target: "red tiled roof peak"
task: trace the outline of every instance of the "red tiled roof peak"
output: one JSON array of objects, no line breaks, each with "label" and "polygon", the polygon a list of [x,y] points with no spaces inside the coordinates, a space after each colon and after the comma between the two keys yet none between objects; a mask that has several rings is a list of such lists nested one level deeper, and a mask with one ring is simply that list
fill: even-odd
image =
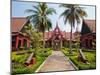
[{"label": "red tiled roof peak", "polygon": [[20,32],[23,27],[28,20],[24,17],[13,17],[11,20],[11,25],[12,29],[11,27],[12,32]]},{"label": "red tiled roof peak", "polygon": [[96,31],[96,20],[89,20],[87,19],[83,21],[85,21],[85,22],[93,33],[94,32]]}]

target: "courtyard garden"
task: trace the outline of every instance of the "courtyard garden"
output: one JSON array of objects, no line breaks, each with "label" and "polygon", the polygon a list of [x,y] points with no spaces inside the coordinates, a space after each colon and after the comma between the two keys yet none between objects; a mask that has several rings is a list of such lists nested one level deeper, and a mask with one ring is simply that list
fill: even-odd
[{"label": "courtyard garden", "polygon": [[[86,18],[89,14],[80,6],[82,5],[68,4],[58,4],[56,9],[54,9],[54,7],[55,5],[51,7],[51,5],[47,3],[43,2],[44,3],[38,2],[35,5],[33,1],[33,4],[31,8],[25,8],[24,13],[29,14],[24,18],[13,18],[14,22],[13,24],[12,22],[12,29],[16,29],[16,33],[14,32],[12,32],[12,50],[11,54],[12,68],[12,74],[29,74],[42,72],[67,71],[71,71],[78,70],[70,63],[72,62],[78,69],[79,70],[83,70],[96,69],[96,35],[94,31],[91,30],[95,30],[90,28],[89,29],[88,22],[86,24],[85,16]],[[53,20],[50,16],[54,17],[52,15],[60,16],[55,19],[57,21],[53,21]],[[63,11],[59,13],[59,11],[57,10],[55,10],[59,8],[64,10]],[[64,19],[63,20],[60,25],[58,23],[60,19]],[[66,29],[62,28],[66,24],[66,28],[69,30],[67,31]],[[93,22],[93,25],[95,25],[95,20],[92,20],[91,23]],[[53,26],[55,22],[56,22],[56,26]],[[82,23],[82,27],[80,27],[81,21]],[[15,28],[20,28],[20,30],[18,29]],[[22,21],[26,20],[25,21],[25,22]],[[19,24],[22,23],[21,25]],[[68,27],[67,24],[69,25]],[[61,27],[62,29],[60,30]],[[13,25],[14,23],[14,27]]]},{"label": "courtyard garden", "polygon": [[64,54],[68,57],[69,57],[69,58],[73,63],[79,70],[84,70],[95,69],[96,67],[96,51],[94,50],[82,49],[82,51],[88,62],[88,64],[82,62],[78,60],[78,57],[79,53],[76,48],[73,48],[73,54],[69,54],[69,50],[71,49],[67,48],[63,48],[62,50]]},{"label": "courtyard garden", "polygon": [[[12,52],[12,57],[13,55],[12,60],[12,68],[13,74],[21,74],[30,73],[34,73],[39,67],[47,58],[50,54],[51,55],[53,50],[50,48],[45,48],[45,50],[42,48],[35,48],[37,49],[32,49],[28,50],[24,51],[26,50],[21,50],[16,52]],[[82,49],[82,51],[84,55],[88,61],[88,64],[82,62],[78,60],[78,57],[79,53],[76,48],[73,48],[73,54],[69,54],[69,50],[71,49],[63,47],[61,51],[66,55],[66,58],[67,56],[78,69],[79,70],[84,70],[95,69],[96,67],[96,51],[94,50]],[[25,63],[27,59],[30,55],[33,51],[35,53],[35,57],[36,61],[35,59],[34,64],[27,66],[26,67]]]},{"label": "courtyard garden", "polygon": [[[23,50],[18,52],[12,52],[12,70],[13,74],[21,74],[30,73],[34,73],[36,70],[43,62],[50,54],[51,56],[52,51],[51,48],[46,48],[45,50],[41,48],[36,48],[38,49],[34,49],[26,50],[27,51]],[[32,52],[34,52],[34,50],[36,50],[35,53],[35,57],[36,61],[35,59],[34,64],[27,66],[25,64],[26,61]]]}]

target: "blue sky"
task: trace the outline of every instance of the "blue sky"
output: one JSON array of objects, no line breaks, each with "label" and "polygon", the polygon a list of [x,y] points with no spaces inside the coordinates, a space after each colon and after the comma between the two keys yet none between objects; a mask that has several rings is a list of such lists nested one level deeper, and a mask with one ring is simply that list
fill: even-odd
[{"label": "blue sky", "polygon": [[[68,22],[66,25],[63,23],[63,17],[58,20],[58,19],[60,15],[65,9],[64,8],[60,8],[59,5],[61,4],[57,4],[47,3],[48,5],[48,7],[53,8],[56,10],[57,14],[50,15],[49,18],[51,19],[52,25],[53,26],[51,30],[55,28],[57,21],[58,21],[59,28],[63,31],[70,32],[70,26]],[[32,5],[36,5],[36,2],[24,2],[16,1],[12,1],[12,17],[25,17],[31,14],[25,13],[26,8],[27,9],[33,9],[32,6]],[[84,7],[84,9],[87,13],[88,16],[84,18],[87,19],[95,19],[95,6],[87,6],[81,5],[79,6]],[[79,31],[81,30],[81,25],[82,25],[80,22]],[[75,27],[73,30],[74,33],[75,29]]]}]

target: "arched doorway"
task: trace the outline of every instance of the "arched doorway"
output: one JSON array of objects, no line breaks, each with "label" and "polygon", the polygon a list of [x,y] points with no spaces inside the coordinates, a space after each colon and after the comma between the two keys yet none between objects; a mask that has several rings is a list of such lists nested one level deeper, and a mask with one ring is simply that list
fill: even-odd
[{"label": "arched doorway", "polygon": [[54,40],[54,48],[53,46],[54,50],[60,50],[61,48],[61,44],[60,40]]},{"label": "arched doorway", "polygon": [[56,34],[55,37],[53,39],[53,49],[56,50],[60,50],[61,48],[61,38],[60,40],[59,35],[57,36]]}]

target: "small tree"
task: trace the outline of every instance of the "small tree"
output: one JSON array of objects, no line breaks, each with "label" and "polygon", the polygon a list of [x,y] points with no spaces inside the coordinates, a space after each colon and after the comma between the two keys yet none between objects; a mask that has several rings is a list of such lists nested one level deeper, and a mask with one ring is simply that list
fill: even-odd
[{"label": "small tree", "polygon": [[40,32],[38,32],[33,28],[32,24],[29,24],[24,27],[24,31],[27,33],[30,38],[31,42],[31,45],[35,48],[39,47],[40,45],[40,40],[42,39],[41,35],[42,36]]}]

